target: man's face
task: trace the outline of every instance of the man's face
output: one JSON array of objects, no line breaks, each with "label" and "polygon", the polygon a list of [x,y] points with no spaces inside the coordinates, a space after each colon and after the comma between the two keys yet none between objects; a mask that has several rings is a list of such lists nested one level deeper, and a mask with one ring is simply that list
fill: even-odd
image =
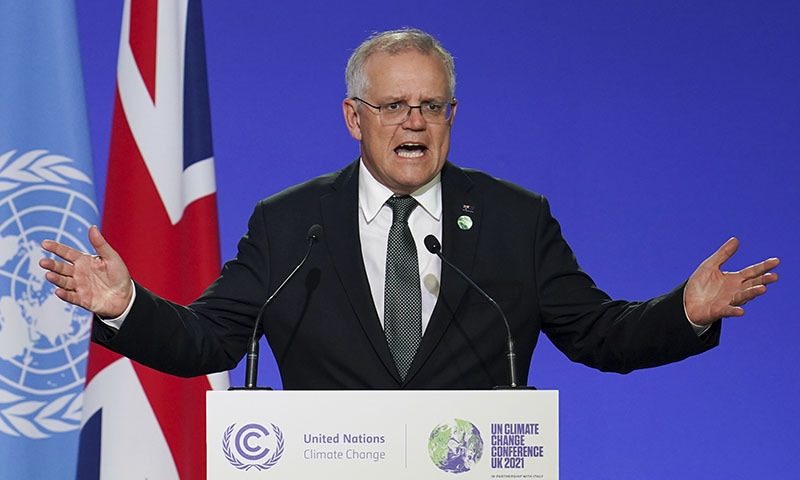
[{"label": "man's face", "polygon": [[[366,167],[377,180],[397,194],[410,194],[431,180],[442,168],[446,160],[449,148],[450,133],[455,107],[449,121],[443,124],[432,124],[426,121],[418,109],[412,109],[410,116],[400,125],[382,125],[377,110],[352,99],[346,99],[343,104],[345,118],[350,134],[361,143],[361,155]],[[393,55],[378,53],[369,57],[365,64],[365,73],[368,79],[368,87],[361,98],[373,105],[383,105],[394,102],[404,102],[414,107],[424,101],[446,103],[450,101],[447,71],[442,61],[434,55],[425,55],[413,49]]]}]

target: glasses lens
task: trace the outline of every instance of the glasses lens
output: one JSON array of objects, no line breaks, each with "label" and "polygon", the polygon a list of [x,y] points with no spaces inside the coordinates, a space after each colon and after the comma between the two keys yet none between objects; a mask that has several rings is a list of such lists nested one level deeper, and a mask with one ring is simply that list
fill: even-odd
[{"label": "glasses lens", "polygon": [[435,113],[435,121],[440,122],[438,123],[443,123],[447,122],[450,118],[452,111],[452,104],[448,103],[443,104],[439,104],[437,109]]},{"label": "glasses lens", "polygon": [[394,125],[403,123],[408,118],[410,110],[409,105],[402,103],[392,103],[380,107],[381,120],[387,125]]},{"label": "glasses lens", "polygon": [[418,109],[426,122],[436,124],[446,123],[449,120],[452,113],[452,103],[447,103],[443,104],[428,102],[423,102],[421,105],[413,106],[403,103],[392,104],[381,106],[379,113],[383,124],[388,125],[395,125],[404,123],[409,117],[412,109]]}]

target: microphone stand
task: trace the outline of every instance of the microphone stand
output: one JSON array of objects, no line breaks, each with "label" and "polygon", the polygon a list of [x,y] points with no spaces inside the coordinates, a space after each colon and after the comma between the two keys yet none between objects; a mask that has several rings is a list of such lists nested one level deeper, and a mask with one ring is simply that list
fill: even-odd
[{"label": "microphone stand", "polygon": [[521,386],[518,381],[516,361],[516,356],[514,342],[509,323],[503,311],[493,298],[481,288],[468,276],[456,266],[444,257],[441,251],[441,245],[434,235],[428,235],[424,240],[425,245],[428,250],[439,257],[445,264],[451,268],[474,289],[484,297],[499,313],[505,325],[507,333],[506,352],[507,364],[509,376],[509,386],[496,386],[495,389],[513,389],[522,388],[535,389],[535,387]]},{"label": "microphone stand", "polygon": [[300,270],[308,258],[314,246],[320,238],[322,233],[322,227],[317,224],[313,224],[310,228],[307,234],[308,247],[303,258],[266,301],[262,305],[256,317],[252,335],[248,344],[248,349],[245,374],[245,383],[244,387],[232,387],[228,390],[273,390],[269,387],[257,387],[257,381],[258,364],[260,347],[259,344],[260,337],[258,334],[258,328],[262,322],[264,314],[267,308],[298,271]]}]

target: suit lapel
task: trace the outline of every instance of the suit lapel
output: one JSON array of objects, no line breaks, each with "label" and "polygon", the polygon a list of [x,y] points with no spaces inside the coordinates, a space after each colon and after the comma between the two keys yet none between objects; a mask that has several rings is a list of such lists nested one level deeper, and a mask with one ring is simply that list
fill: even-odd
[{"label": "suit lapel", "polygon": [[332,184],[332,192],[321,197],[320,202],[324,226],[324,243],[328,250],[338,276],[356,316],[374,349],[388,370],[400,381],[398,374],[375,309],[361,254],[358,220],[359,211],[358,202],[358,174],[359,162],[357,161],[345,168]]},{"label": "suit lapel", "polygon": [[[465,273],[471,275],[475,259],[483,209],[483,199],[473,188],[473,182],[465,175],[464,171],[448,162],[442,170],[442,255]],[[406,381],[410,380],[423,365],[440,341],[442,336],[453,319],[456,310],[469,286],[452,268],[444,264],[442,266],[439,297]]]}]

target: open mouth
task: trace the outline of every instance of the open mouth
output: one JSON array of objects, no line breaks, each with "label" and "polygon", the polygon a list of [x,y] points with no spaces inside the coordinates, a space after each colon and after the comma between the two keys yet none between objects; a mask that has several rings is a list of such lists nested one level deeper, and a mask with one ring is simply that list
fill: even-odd
[{"label": "open mouth", "polygon": [[427,150],[427,148],[425,145],[417,143],[403,143],[394,149],[395,153],[399,156],[403,158],[418,158],[423,156]]}]

